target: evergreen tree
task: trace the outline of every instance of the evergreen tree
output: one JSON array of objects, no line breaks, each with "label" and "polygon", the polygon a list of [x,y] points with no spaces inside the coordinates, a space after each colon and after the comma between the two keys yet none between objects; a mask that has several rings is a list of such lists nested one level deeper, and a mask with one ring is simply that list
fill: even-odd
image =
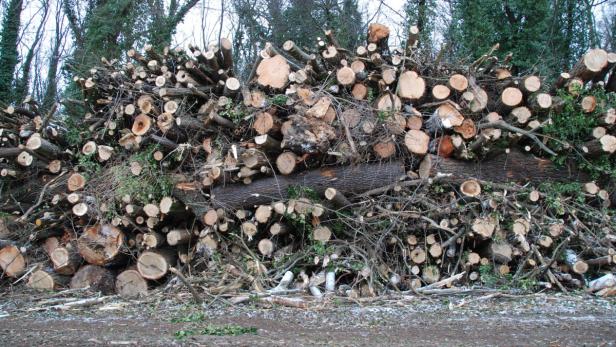
[{"label": "evergreen tree", "polygon": [[[426,51],[430,52],[433,48],[433,41],[432,37],[434,33],[436,15],[435,11],[436,7],[436,0],[407,0],[405,7],[407,28],[414,25],[418,27],[420,31],[420,35],[418,43],[418,46]],[[406,30],[406,31],[408,35],[408,30]]]},{"label": "evergreen tree", "polygon": [[157,48],[160,49],[171,44],[172,38],[178,26],[183,20],[189,10],[193,8],[200,0],[188,0],[183,4],[175,0],[171,1],[167,9],[165,9],[165,5],[163,0],[147,0],[148,9],[144,16],[149,17],[148,26],[148,42]]},{"label": "evergreen tree", "polygon": [[14,101],[13,87],[14,75],[18,60],[18,53],[17,48],[20,26],[20,20],[23,4],[23,0],[10,0],[7,5],[2,23],[2,29],[0,33],[0,101],[9,104]]}]

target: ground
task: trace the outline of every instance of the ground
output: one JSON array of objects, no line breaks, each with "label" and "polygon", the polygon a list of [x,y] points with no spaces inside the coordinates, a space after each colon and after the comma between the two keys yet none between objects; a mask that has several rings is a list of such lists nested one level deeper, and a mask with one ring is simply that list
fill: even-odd
[{"label": "ground", "polygon": [[[7,295],[0,299],[0,346],[95,346],[118,345],[157,346],[616,346],[616,300],[598,299],[585,294],[569,295],[539,294],[520,296],[485,294],[443,297],[410,296],[353,303],[334,298],[310,305],[309,310],[279,306],[264,307],[253,302],[235,305],[224,304],[221,300],[202,306],[190,303],[190,296],[165,294],[145,301],[127,302],[113,297],[100,304],[68,310],[44,309],[45,299],[26,300]],[[223,336],[206,335],[202,333],[219,334]],[[37,307],[42,311],[30,311]]]}]

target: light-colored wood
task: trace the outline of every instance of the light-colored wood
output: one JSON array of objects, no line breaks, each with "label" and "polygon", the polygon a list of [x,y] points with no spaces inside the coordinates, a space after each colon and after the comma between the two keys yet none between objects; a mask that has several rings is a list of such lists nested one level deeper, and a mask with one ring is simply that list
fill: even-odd
[{"label": "light-colored wood", "polygon": [[174,266],[177,259],[177,252],[172,249],[157,249],[153,250],[149,250],[142,253],[137,260],[137,268],[140,275],[144,278],[150,280],[157,280],[163,278],[168,272],[170,267]]},{"label": "light-colored wood", "polygon": [[298,159],[297,155],[295,153],[288,151],[282,153],[277,157],[276,162],[276,166],[280,172],[280,173],[284,175],[288,175],[292,173],[295,169]]},{"label": "light-colored wood", "polygon": [[141,275],[137,270],[133,269],[129,269],[120,273],[116,278],[115,285],[116,293],[121,297],[127,299],[134,299],[147,296],[148,290],[148,284],[146,280]]},{"label": "light-colored wood", "polygon": [[180,245],[189,243],[193,237],[193,233],[187,229],[173,229],[168,232],[166,236],[167,242],[170,246]]},{"label": "light-colored wood", "polygon": [[269,256],[273,253],[274,249],[274,245],[272,241],[268,239],[263,239],[259,241],[258,245],[258,249],[261,254],[265,256]]},{"label": "light-colored wood", "polygon": [[408,71],[403,73],[399,76],[397,90],[397,94],[402,98],[412,100],[418,100],[424,95],[426,86],[424,79],[419,76],[416,72],[412,71]]},{"label": "light-colored wood", "polygon": [[409,152],[413,154],[421,155],[425,155],[428,151],[429,146],[430,138],[426,133],[420,130],[409,130],[406,134],[404,143]]},{"label": "light-colored wood", "polygon": [[25,271],[26,263],[25,259],[22,254],[19,248],[13,245],[8,245],[1,249],[0,250],[0,267],[5,275],[12,278],[16,278],[20,275]]},{"label": "light-colored wood", "polygon": [[109,265],[118,261],[122,258],[122,252],[125,245],[125,234],[118,228],[108,224],[101,225],[96,225],[86,228],[78,239],[77,244],[77,250],[87,263],[97,265]]},{"label": "light-colored wood", "polygon": [[313,231],[313,239],[316,241],[326,242],[330,240],[332,235],[331,231],[328,227],[324,226],[317,226]]},{"label": "light-colored wood", "polygon": [[476,197],[480,195],[481,193],[481,186],[477,180],[471,179],[463,182],[460,186],[460,190],[463,195],[470,197]]},{"label": "light-colored wood", "polygon": [[70,192],[72,192],[83,189],[85,187],[86,181],[85,177],[82,175],[78,173],[74,173],[69,176],[67,183],[67,187]]}]

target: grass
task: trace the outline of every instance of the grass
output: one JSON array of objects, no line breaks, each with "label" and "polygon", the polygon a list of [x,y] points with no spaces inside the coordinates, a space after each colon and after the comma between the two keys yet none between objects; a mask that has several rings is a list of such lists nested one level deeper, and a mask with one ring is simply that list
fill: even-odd
[{"label": "grass", "polygon": [[182,340],[190,336],[198,335],[221,336],[237,336],[247,334],[257,335],[257,327],[244,327],[236,325],[225,325],[221,326],[211,325],[207,325],[206,327],[200,330],[192,330],[194,329],[186,330],[179,330],[175,332],[174,337],[179,340]]}]

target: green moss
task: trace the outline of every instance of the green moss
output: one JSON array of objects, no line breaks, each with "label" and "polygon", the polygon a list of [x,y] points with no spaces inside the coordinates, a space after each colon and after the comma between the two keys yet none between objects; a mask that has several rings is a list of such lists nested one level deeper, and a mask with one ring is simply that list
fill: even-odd
[{"label": "green moss", "polygon": [[237,124],[241,122],[246,115],[245,109],[240,105],[235,105],[231,103],[227,103],[221,111],[219,111],[219,115],[225,118],[230,119],[233,123]]}]

